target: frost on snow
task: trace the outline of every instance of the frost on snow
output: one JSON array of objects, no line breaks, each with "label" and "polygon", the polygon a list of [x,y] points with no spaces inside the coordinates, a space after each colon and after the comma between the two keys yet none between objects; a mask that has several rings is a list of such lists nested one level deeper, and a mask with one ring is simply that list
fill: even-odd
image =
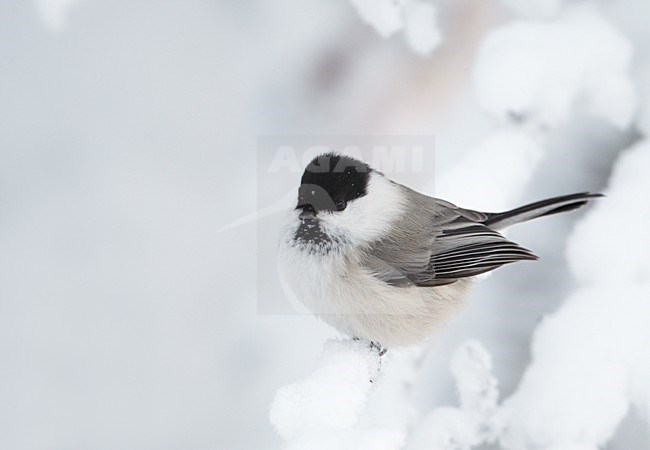
[{"label": "frost on snow", "polygon": [[356,9],[363,21],[372,26],[382,37],[387,38],[400,31],[404,30],[406,39],[412,50],[421,55],[428,55],[441,43],[442,39],[437,23],[437,13],[436,8],[431,2],[423,0],[350,0]]}]

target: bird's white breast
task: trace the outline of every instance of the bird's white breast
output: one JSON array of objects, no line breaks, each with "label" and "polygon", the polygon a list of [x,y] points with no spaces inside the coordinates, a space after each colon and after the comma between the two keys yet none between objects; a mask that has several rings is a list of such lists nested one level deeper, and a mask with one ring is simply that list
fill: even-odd
[{"label": "bird's white breast", "polygon": [[463,280],[451,285],[432,288],[392,286],[376,278],[361,264],[362,249],[349,244],[333,244],[327,252],[311,251],[306,244],[293,239],[297,221],[292,217],[281,239],[279,254],[279,266],[282,277],[298,299],[323,320],[345,334],[374,341],[386,346],[406,346],[418,344],[429,336],[440,322],[446,318],[461,301],[469,283]]}]

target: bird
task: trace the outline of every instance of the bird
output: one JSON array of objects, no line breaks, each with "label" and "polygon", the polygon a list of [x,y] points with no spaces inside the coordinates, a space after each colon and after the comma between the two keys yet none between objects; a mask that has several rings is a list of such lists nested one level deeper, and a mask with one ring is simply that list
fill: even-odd
[{"label": "bird", "polygon": [[463,208],[444,200],[428,196],[396,182],[359,159],[333,152],[317,155],[307,165],[301,178],[296,206],[290,211],[281,229],[278,250],[278,268],[281,277],[294,296],[316,316],[342,333],[356,339],[362,339],[379,349],[416,346],[427,340],[465,301],[476,276],[515,262],[539,259],[533,252],[506,238],[500,231],[510,226],[533,219],[580,208],[602,194],[585,192],[551,198],[503,212],[482,212]]}]

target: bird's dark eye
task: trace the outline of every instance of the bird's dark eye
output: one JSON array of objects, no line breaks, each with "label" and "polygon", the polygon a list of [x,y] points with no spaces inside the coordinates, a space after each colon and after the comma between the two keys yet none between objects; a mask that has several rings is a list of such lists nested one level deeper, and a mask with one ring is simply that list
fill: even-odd
[{"label": "bird's dark eye", "polygon": [[338,211],[342,211],[346,209],[347,205],[347,203],[343,200],[338,200],[336,203],[336,207]]}]

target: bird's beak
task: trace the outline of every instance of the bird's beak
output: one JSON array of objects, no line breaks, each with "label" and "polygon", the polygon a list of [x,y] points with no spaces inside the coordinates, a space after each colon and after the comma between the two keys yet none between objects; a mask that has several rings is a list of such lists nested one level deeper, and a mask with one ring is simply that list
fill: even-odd
[{"label": "bird's beak", "polygon": [[323,211],[334,211],[335,207],[334,203],[325,189],[318,185],[306,184],[302,184],[299,189],[298,203],[297,208],[302,210],[299,216],[301,220],[318,220],[318,212]]},{"label": "bird's beak", "polygon": [[299,218],[302,220],[315,220],[317,217],[315,210],[310,206],[306,206],[308,207],[304,207],[303,211],[299,214]]}]

